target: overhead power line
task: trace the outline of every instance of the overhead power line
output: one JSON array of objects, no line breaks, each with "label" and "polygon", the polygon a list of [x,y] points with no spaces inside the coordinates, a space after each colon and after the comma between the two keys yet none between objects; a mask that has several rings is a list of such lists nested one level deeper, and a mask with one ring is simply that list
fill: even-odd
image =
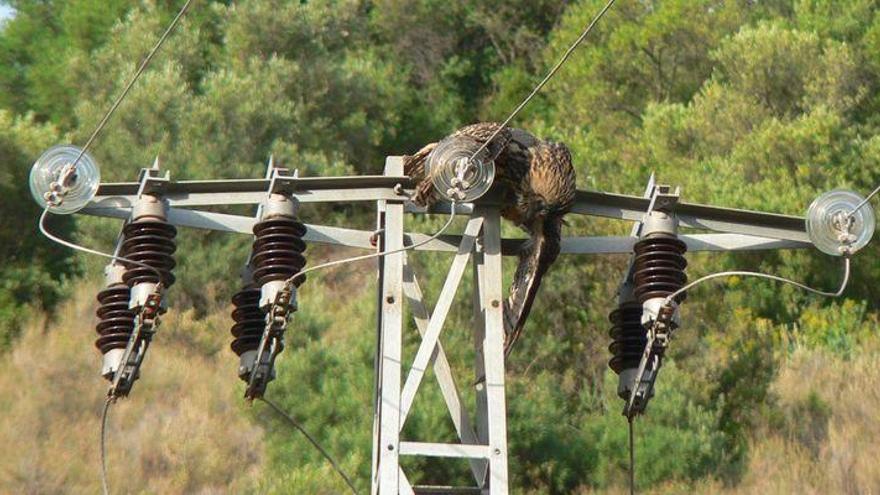
[{"label": "overhead power line", "polygon": [[495,131],[473,154],[469,160],[472,160],[487,148],[490,143],[497,137],[519,113],[541,90],[555,75],[568,60],[578,46],[582,43],[597,24],[613,5],[616,0],[609,0],[600,12],[594,17],[581,34],[569,47],[560,59],[547,74],[534,88],[531,92],[510,114]]},{"label": "overhead power line", "polygon": [[71,165],[75,168],[100,133],[109,121],[112,116],[127,96],[135,84],[148,67],[155,56],[170,36],[193,2],[193,0],[187,0],[164,32],[142,62],[132,78],[106,112],[82,148],[78,156]]}]

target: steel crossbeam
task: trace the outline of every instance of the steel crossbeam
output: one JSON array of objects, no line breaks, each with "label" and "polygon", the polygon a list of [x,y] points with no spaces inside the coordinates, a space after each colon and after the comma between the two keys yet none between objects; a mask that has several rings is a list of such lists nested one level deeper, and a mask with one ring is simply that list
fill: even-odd
[{"label": "steel crossbeam", "polygon": [[[450,214],[452,205],[441,203],[426,210],[409,202],[415,184],[403,174],[401,157],[388,157],[384,175],[371,176],[306,178],[271,173],[264,179],[173,181],[159,177],[147,177],[144,182],[101,184],[96,197],[81,213],[95,216],[128,219],[139,193],[159,194],[167,203],[168,222],[178,226],[251,235],[256,219],[252,217],[197,209],[201,207],[260,204],[268,193],[285,193],[302,204],[372,202],[377,205],[377,231],[308,224],[304,241],[382,251],[411,246],[420,251],[446,252],[453,255],[446,281],[433,308],[428,308],[408,251],[378,258],[376,357],[374,363],[374,408],[371,495],[446,493],[478,493],[488,495],[506,495],[509,491],[504,360],[503,351],[502,256],[516,255],[526,239],[502,238],[499,195],[491,193],[476,203],[455,205],[455,213],[468,219],[462,235],[446,234],[430,240],[426,234],[405,232],[407,214]],[[681,234],[689,252],[794,249],[811,247],[802,217],[679,202],[666,206],[683,227],[706,232]],[[457,291],[470,265],[472,271],[474,371],[473,394],[464,395],[456,382],[454,370],[440,340]],[[458,443],[440,443],[400,437],[428,369],[432,369],[458,438]],[[471,487],[421,486],[411,484],[400,463],[400,456],[441,457],[467,459],[476,485]],[[653,201],[647,197],[579,190],[571,213],[635,222],[637,229]],[[629,236],[570,236],[562,239],[561,254],[631,254],[638,238],[636,230]],[[422,340],[409,366],[403,364],[403,336],[407,307]],[[375,233],[382,232],[377,246]]]},{"label": "steel crossbeam", "polygon": [[[709,251],[797,249],[812,247],[809,242],[735,233],[681,235],[681,239],[688,245],[688,252]],[[256,220],[252,217],[180,208],[168,208],[168,221],[178,226],[251,235]],[[570,236],[562,240],[561,250],[562,254],[610,254],[631,252],[634,238],[625,236]],[[320,225],[307,224],[308,229],[304,237],[305,241],[366,249],[373,249],[370,231]],[[461,242],[461,235],[443,235],[437,239],[418,246],[415,250],[456,252]],[[82,212],[95,216],[124,219],[130,217],[130,207],[89,206]],[[516,255],[526,239],[502,239],[502,254],[508,256]],[[419,244],[428,239],[428,235],[417,233],[406,233],[405,245]]]}]

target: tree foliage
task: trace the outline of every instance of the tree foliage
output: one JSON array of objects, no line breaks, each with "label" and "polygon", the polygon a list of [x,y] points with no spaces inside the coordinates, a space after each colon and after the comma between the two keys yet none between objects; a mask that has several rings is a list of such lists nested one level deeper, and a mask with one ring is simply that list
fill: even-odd
[{"label": "tree foliage", "polygon": [[[29,313],[42,308],[51,308],[57,303],[64,292],[62,283],[77,272],[76,266],[72,264],[70,254],[67,250],[45,242],[39,236],[35,220],[41,212],[31,199],[29,189],[26,185],[30,161],[58,139],[57,131],[51,126],[37,124],[31,115],[14,117],[7,111],[0,109],[0,193],[4,199],[0,204],[0,215],[4,219],[0,234],[0,257],[3,261],[0,271],[0,352],[7,350]],[[50,228],[62,235],[70,233],[71,223],[65,219],[48,222]]]},{"label": "tree foliage", "polygon": [[[93,147],[105,180],[130,180],[157,155],[175,178],[259,177],[269,156],[307,176],[380,172],[385,155],[407,153],[469,121],[503,118],[553,64],[605,2],[380,0],[199,2]],[[867,192],[880,180],[880,24],[877,2],[688,0],[619,2],[515,125],[567,143],[574,154],[580,188],[638,193],[653,170],[662,182],[682,186],[685,200],[800,215],[818,193],[841,186]],[[800,406],[821,426],[835,406],[811,399],[798,406],[781,406],[771,384],[792,349],[818,349],[846,359],[867,342],[878,318],[878,249],[871,246],[857,257],[853,283],[842,302],[823,301],[767,282],[733,278],[694,290],[683,310],[684,323],[636,445],[643,460],[637,473],[641,486],[711,480],[733,485],[748,477],[750,443],[762,425],[778,423]],[[31,161],[56,140],[84,141],[182,1],[15,0],[16,16],[0,28],[0,167],[4,197],[0,248],[4,261],[0,291],[0,341],[8,346],[30,307],[54,305],[78,271],[69,254],[40,240],[33,226],[38,212],[22,187]],[[563,257],[550,272],[520,344],[508,363],[512,477],[524,493],[564,493],[617,486],[625,481],[625,423],[620,417],[614,376],[607,368],[607,314],[627,258]],[[369,468],[373,309],[369,266],[358,265],[309,279],[272,394],[331,449],[365,489]],[[247,255],[248,239],[190,230],[180,236],[179,269],[172,304],[199,320],[217,317],[238,283],[233,276]],[[320,493],[335,485],[319,454],[286,436],[281,422],[268,426],[261,493]],[[807,252],[691,255],[690,278],[721,269],[760,269],[824,287],[837,285],[840,274],[826,258]],[[461,384],[470,376],[468,345],[470,312],[453,313],[445,339]],[[405,434],[449,438],[453,431],[441,410],[416,402]],[[51,225],[91,245],[110,247],[117,233],[108,223],[87,219]],[[350,206],[304,208],[307,221],[370,226],[372,213]],[[437,294],[448,260],[441,256],[413,255],[427,294]],[[466,481],[467,469],[418,462],[408,467],[415,481]],[[628,224],[571,216],[567,234],[628,233]],[[343,256],[310,248],[309,261]],[[793,435],[814,447],[817,439],[792,427]],[[430,219],[414,224],[429,231],[440,224]],[[257,410],[248,420],[264,422],[269,415]]]}]

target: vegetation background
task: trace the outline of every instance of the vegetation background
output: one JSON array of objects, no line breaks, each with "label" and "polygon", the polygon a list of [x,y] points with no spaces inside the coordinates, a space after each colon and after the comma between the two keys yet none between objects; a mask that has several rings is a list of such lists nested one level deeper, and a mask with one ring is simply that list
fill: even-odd
[{"label": "vegetation background", "polygon": [[[306,175],[380,172],[385,155],[410,152],[468,122],[503,119],[605,2],[528,0],[199,1],[196,5],[93,148],[105,180],[130,180],[157,155],[176,179],[260,176],[268,155]],[[880,3],[872,0],[621,0],[515,125],[569,144],[574,154],[580,187],[638,194],[652,170],[665,183],[682,185],[685,199],[721,205],[801,215],[815,195],[838,186],[867,192],[880,180]],[[768,282],[734,279],[693,290],[649,414],[637,423],[638,486],[644,493],[880,493],[880,353],[878,291],[880,250],[874,245],[855,257],[853,282],[842,299],[822,300]],[[48,244],[36,231],[37,208],[24,187],[29,167],[44,148],[60,142],[82,143],[182,1],[178,0],[11,0],[15,13],[0,28],[0,395],[0,493],[98,493],[98,425],[105,384],[99,376],[99,356],[92,346],[94,295],[101,285],[101,262]],[[133,395],[112,410],[109,433],[110,481],[115,493],[342,493],[346,490],[317,453],[264,406],[245,407],[229,344],[230,301],[250,241],[244,237],[187,231],[179,237],[178,282],[171,291],[171,307]],[[515,494],[623,493],[626,477],[626,430],[608,361],[607,317],[627,257],[564,256],[546,279],[525,334],[508,365],[511,466]],[[373,332],[373,264],[361,262],[310,277],[269,394],[310,428],[366,491],[369,483]],[[726,268],[759,269],[825,287],[837,286],[838,263],[815,252],[691,254],[691,278]],[[119,224],[82,217],[52,218],[50,228],[95,248],[111,249]],[[415,407],[406,434],[442,440],[453,434],[443,411],[429,406],[440,395],[431,390]],[[314,223],[369,226],[372,216],[367,208],[342,206],[304,209],[303,216]],[[410,463],[413,482],[466,481],[464,465]],[[571,217],[568,234],[625,234],[627,224]],[[416,256],[429,298],[436,297],[446,257]],[[443,335],[449,349],[466,349],[470,336],[464,310]],[[346,256],[348,251],[311,248],[310,263]],[[458,377],[468,377],[468,352],[451,355]],[[414,226],[429,232],[443,220],[427,219]],[[405,345],[410,359],[416,344],[412,336]]]}]

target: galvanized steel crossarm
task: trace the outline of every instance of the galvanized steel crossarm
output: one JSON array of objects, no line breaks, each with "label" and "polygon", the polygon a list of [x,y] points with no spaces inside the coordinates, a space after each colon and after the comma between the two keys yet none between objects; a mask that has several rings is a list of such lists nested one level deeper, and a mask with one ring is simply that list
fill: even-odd
[{"label": "galvanized steel crossarm", "polygon": [[[674,211],[683,227],[805,243],[809,242],[803,217],[681,202],[674,206]],[[409,177],[360,176],[356,177],[312,178],[285,178],[283,188],[303,203],[320,202],[332,203],[407,199]],[[171,207],[247,204],[258,204],[264,200],[270,182],[264,179],[243,179],[210,181],[156,181],[154,187],[162,189],[162,194]],[[586,191],[578,191],[572,213],[635,221],[640,221],[649,205],[649,200],[637,196]],[[138,183],[106,183],[99,188],[98,196],[83,212],[104,216],[116,216],[107,209],[129,208],[136,198]],[[439,205],[432,211],[448,212],[448,205]],[[419,211],[410,207],[409,211]]]}]

